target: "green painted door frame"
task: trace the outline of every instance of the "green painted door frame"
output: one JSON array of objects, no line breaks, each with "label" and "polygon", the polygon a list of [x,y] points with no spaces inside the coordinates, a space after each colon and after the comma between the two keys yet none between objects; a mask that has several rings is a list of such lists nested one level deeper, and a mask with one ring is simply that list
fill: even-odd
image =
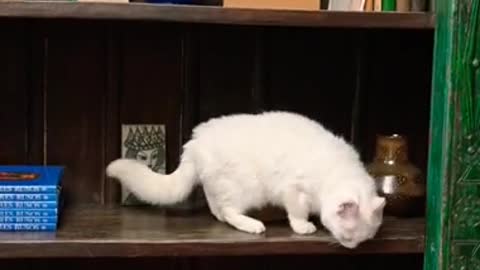
[{"label": "green painted door frame", "polygon": [[480,36],[479,31],[480,27],[479,12],[480,0],[437,0],[435,4],[436,20],[432,98],[428,179],[427,220],[427,236],[425,250],[425,270],[480,270]]}]

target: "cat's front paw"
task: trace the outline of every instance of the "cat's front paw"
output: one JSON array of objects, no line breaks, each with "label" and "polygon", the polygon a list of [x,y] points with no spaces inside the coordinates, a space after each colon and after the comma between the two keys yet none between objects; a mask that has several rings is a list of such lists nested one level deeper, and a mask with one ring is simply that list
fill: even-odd
[{"label": "cat's front paw", "polygon": [[316,232],[317,228],[316,227],[313,223],[303,220],[294,220],[289,222],[294,232],[298,234],[311,234],[315,232]]},{"label": "cat's front paw", "polygon": [[244,224],[243,225],[241,229],[249,233],[256,234],[261,234],[261,233],[265,232],[266,229],[263,223],[259,221],[255,220],[249,220],[249,222]]}]

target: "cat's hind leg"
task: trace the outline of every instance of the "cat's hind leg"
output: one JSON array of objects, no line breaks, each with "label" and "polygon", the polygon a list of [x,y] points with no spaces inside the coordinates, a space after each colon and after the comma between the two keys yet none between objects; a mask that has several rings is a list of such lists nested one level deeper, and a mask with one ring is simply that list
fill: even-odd
[{"label": "cat's hind leg", "polygon": [[219,208],[215,202],[211,197],[211,196],[206,188],[204,191],[207,203],[210,210],[210,211],[216,219],[222,222],[224,222],[225,221],[221,213]]},{"label": "cat's hind leg", "polygon": [[310,206],[306,194],[300,191],[297,188],[293,187],[286,190],[283,194],[283,200],[288,217],[290,225],[294,232],[301,234],[310,234],[315,232],[316,228],[314,224],[308,221],[309,212]]},{"label": "cat's hind leg", "polygon": [[222,209],[223,218],[226,222],[239,230],[250,233],[257,234],[263,233],[265,230],[264,224],[260,221],[242,214],[242,212],[230,207],[226,207]]},{"label": "cat's hind leg", "polygon": [[260,204],[259,201],[262,201],[262,194],[257,191],[255,183],[246,183],[241,179],[250,179],[253,177],[247,173],[243,174],[234,170],[232,171],[226,169],[222,171],[222,177],[217,177],[218,173],[211,173],[215,178],[211,177],[203,181],[205,192],[208,199],[211,212],[216,216],[218,220],[222,221],[232,226],[238,230],[250,233],[257,234],[265,232],[265,225],[260,221],[245,215],[245,210]]}]

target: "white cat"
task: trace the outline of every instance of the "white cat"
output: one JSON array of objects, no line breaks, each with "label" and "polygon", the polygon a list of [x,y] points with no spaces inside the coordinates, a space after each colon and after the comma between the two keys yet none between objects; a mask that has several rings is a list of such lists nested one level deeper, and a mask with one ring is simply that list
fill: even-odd
[{"label": "white cat", "polygon": [[334,135],[319,124],[303,116],[287,112],[269,112],[260,114],[239,114],[215,118],[199,125],[193,131],[192,139],[184,145],[180,165],[172,174],[166,175],[155,173],[146,166],[133,160],[121,159],[112,162],[107,168],[107,175],[118,179],[129,190],[139,198],[152,204],[172,204],[186,199],[195,184],[202,184],[210,210],[219,221],[226,222],[239,230],[251,233],[261,233],[265,231],[264,223],[243,214],[248,210],[261,208],[268,204],[283,207],[287,212],[290,225],[294,232],[301,234],[309,234],[316,231],[315,225],[307,220],[310,213],[319,215],[323,224],[340,244],[348,248],[355,248],[360,243],[374,236],[382,222],[383,210],[386,201],[377,195],[374,182],[363,166],[356,151],[341,138]]}]

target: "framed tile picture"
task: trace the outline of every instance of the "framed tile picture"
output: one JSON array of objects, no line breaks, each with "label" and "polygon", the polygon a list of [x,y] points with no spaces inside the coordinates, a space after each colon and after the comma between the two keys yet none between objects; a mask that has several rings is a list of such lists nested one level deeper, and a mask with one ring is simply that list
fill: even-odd
[{"label": "framed tile picture", "polygon": [[[165,173],[166,169],[166,147],[165,126],[156,124],[123,124],[121,131],[121,154],[123,158],[135,159],[145,164],[153,170],[160,173]],[[138,205],[145,204],[138,199],[131,193],[122,187],[122,205]]]}]

